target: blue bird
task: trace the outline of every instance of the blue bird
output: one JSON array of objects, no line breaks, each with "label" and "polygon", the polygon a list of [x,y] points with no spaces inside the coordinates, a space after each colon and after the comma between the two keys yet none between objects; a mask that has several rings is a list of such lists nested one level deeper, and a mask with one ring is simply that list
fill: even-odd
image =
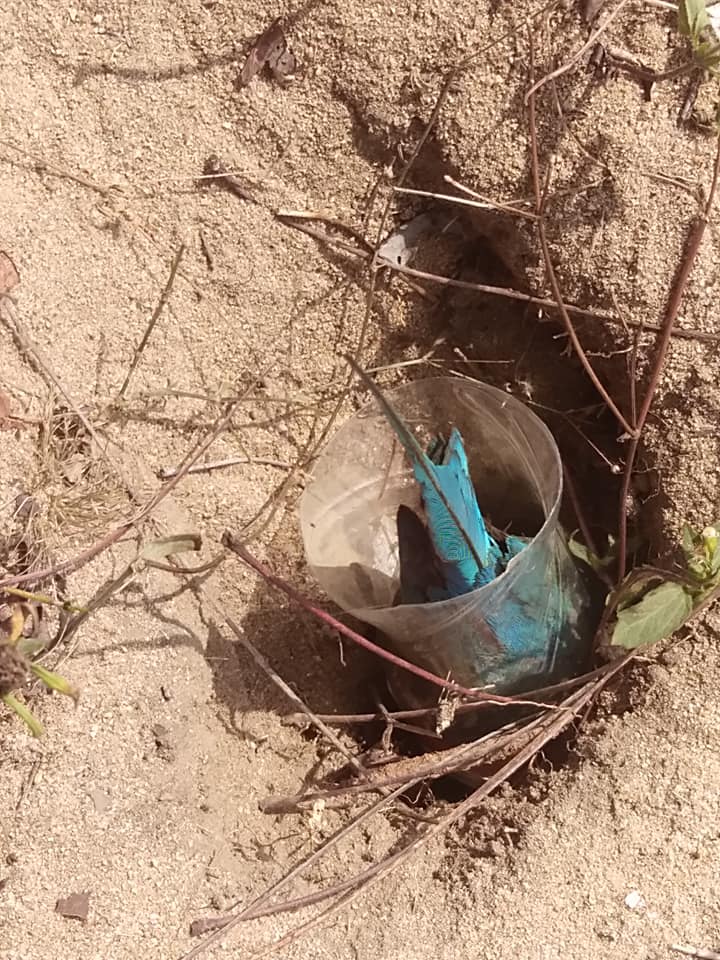
[{"label": "blue bird", "polygon": [[[490,531],[478,503],[461,434],[454,426],[447,439],[437,436],[425,450],[374,382],[348,357],[355,372],[371,392],[408,457],[421,494],[425,521],[408,506],[398,507],[397,520],[400,579],[399,599],[401,604],[433,603],[458,597],[488,585],[505,572],[511,560],[524,550],[529,541],[521,537]],[[521,681],[524,675],[552,673],[568,612],[562,585],[563,578],[557,558],[551,554],[542,570],[533,563],[526,576],[489,605],[476,606],[458,625],[463,644],[467,644],[469,662],[477,663],[477,673],[483,681],[505,686]]]},{"label": "blue bird", "polygon": [[[509,561],[526,546],[527,541],[513,536],[504,537],[502,546],[489,533],[478,503],[461,434],[454,426],[447,441],[439,436],[434,438],[425,452],[417,439],[377,386],[350,357],[353,367],[374,396],[411,462],[415,478],[420,488],[430,538],[438,566],[444,581],[443,587],[431,582],[429,600],[440,600],[460,596],[491,582],[504,571]],[[407,516],[403,516],[403,533],[411,532]]]}]

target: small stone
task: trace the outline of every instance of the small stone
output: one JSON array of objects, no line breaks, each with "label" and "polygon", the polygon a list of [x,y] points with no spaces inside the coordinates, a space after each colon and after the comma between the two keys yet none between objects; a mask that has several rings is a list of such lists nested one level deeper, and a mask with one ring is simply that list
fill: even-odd
[{"label": "small stone", "polygon": [[636,890],[632,890],[626,895],[624,902],[627,907],[632,910],[640,910],[646,908],[646,903],[641,893]]}]

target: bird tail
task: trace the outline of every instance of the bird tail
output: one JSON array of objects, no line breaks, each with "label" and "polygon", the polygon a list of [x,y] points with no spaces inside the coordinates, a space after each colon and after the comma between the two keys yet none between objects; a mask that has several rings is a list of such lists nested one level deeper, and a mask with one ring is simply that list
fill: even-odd
[{"label": "bird tail", "polygon": [[420,483],[425,490],[431,488],[456,530],[459,538],[467,549],[478,571],[483,570],[483,560],[473,541],[471,533],[458,515],[445,493],[436,472],[437,469],[420,445],[418,441],[375,383],[350,355],[345,355],[348,363],[362,382],[373,395],[401,444],[410,458],[413,464],[417,480],[419,470],[427,482]]}]

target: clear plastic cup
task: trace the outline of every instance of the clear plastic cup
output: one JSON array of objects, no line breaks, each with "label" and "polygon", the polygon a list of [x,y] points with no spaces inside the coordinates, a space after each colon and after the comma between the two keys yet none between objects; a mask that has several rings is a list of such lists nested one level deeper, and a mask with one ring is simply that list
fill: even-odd
[{"label": "clear plastic cup", "polygon": [[[452,378],[418,380],[387,392],[388,398],[424,446],[436,434],[447,436],[454,425],[463,438],[480,508],[495,528],[528,538],[528,544],[493,582],[454,599],[420,604],[399,604],[399,560],[396,515],[399,504],[406,504],[422,514],[420,493],[408,459],[378,406],[372,401],[340,428],[319,457],[301,501],[300,520],[308,564],[321,587],[340,608],[380,631],[380,641],[405,659],[467,687],[490,687],[498,693],[520,692],[577,673],[587,658],[593,618],[591,597],[570,553],[558,519],[562,489],[562,469],[558,449],[547,427],[519,400],[483,383]],[[519,649],[510,613],[519,603],[535,623],[530,640]],[[405,684],[399,700],[429,702],[427,695],[412,695]]]}]

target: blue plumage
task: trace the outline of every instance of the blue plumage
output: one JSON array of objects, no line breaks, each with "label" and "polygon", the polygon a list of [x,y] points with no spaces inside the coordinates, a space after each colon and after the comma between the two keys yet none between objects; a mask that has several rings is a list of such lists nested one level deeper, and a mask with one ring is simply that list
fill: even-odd
[{"label": "blue plumage", "polygon": [[[510,561],[526,547],[528,540],[512,535],[493,536],[480,510],[460,432],[453,427],[447,440],[437,436],[425,450],[373,381],[351,360],[354,369],[370,389],[411,462],[414,476],[421,491],[424,520],[408,507],[400,507],[397,515],[400,567],[400,602],[414,604],[442,601],[458,597],[491,583],[505,571]],[[520,676],[551,668],[565,607],[557,591],[557,570],[549,568],[531,570],[522,584],[495,598],[491,604],[471,608],[474,612],[458,622],[457,629],[466,640],[469,658],[477,662],[480,674],[490,681],[505,684],[515,671]]]},{"label": "blue plumage", "polygon": [[[454,427],[447,443],[436,437],[421,463],[411,454],[414,475],[420,487],[430,537],[445,574],[444,594],[433,599],[445,599],[458,596],[491,582],[504,570],[510,558],[489,533],[478,504],[461,435]],[[476,548],[471,550],[468,541]]]}]

